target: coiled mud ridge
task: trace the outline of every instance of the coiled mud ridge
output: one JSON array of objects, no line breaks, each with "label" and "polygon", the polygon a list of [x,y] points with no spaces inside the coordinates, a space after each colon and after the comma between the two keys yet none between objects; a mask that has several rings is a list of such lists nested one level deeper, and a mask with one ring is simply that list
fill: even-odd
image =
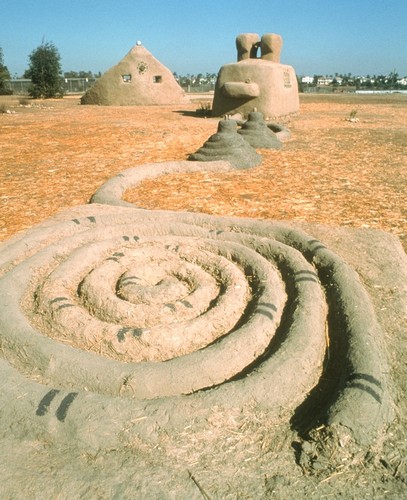
[{"label": "coiled mud ridge", "polygon": [[[198,167],[192,161],[143,166],[123,172],[104,185],[93,197],[94,204],[70,210],[16,237],[0,246],[0,375],[6,383],[0,396],[4,419],[10,419],[12,431],[22,436],[50,434],[62,439],[73,439],[85,446],[107,446],[116,442],[124,428],[147,435],[152,426],[170,429],[185,425],[186,413],[189,420],[202,418],[213,405],[242,407],[254,400],[276,417],[288,411],[300,418],[305,407],[327,427],[345,429],[354,442],[367,447],[392,417],[387,379],[388,368],[381,346],[383,335],[368,295],[354,270],[315,237],[285,224],[196,214],[142,210],[120,200],[124,191],[146,177]],[[230,167],[222,162],[212,167],[226,169]]]}]

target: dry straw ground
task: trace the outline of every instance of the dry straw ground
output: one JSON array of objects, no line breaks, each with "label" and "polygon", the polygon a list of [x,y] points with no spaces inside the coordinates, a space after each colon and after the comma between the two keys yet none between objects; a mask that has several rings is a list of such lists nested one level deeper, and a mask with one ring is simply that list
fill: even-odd
[{"label": "dry straw ground", "polygon": [[[140,188],[127,192],[126,199],[149,209],[187,210],[223,215],[233,215],[260,218],[307,220],[335,225],[378,228],[391,232],[399,237],[406,248],[407,216],[407,96],[401,94],[378,96],[343,95],[301,95],[301,113],[286,123],[292,131],[292,139],[279,151],[260,150],[264,162],[255,169],[230,173],[174,175],[146,182]],[[184,159],[199,148],[216,130],[218,120],[199,117],[194,111],[201,106],[198,101],[182,107],[114,107],[80,106],[78,98],[48,101],[32,101],[30,107],[22,107],[16,97],[1,97],[0,102],[13,112],[0,114],[0,207],[0,239],[5,239],[67,207],[86,203],[99,185],[121,170],[144,163]],[[357,113],[358,123],[347,121],[353,111]]]},{"label": "dry straw ground", "polygon": [[[58,498],[76,497],[75,492],[82,498],[152,498],[142,492],[155,492],[155,498],[400,498],[405,490],[405,361],[402,336],[393,338],[389,332],[389,344],[395,360],[392,373],[398,384],[396,425],[388,436],[389,443],[382,455],[367,455],[357,463],[342,465],[332,474],[308,477],[293,462],[292,442],[298,438],[292,429],[277,425],[256,407],[234,417],[215,407],[207,423],[187,427],[178,435],[159,434],[154,448],[135,438],[131,448],[121,450],[110,449],[78,455],[74,449],[61,449],[48,443],[14,441],[12,433],[4,435],[0,449],[1,488],[15,493],[15,485],[32,496],[46,491]],[[255,218],[292,219],[335,225],[379,228],[397,235],[407,249],[407,127],[407,96],[301,95],[301,113],[286,123],[292,131],[292,138],[278,151],[261,150],[263,164],[251,170],[222,173],[179,174],[144,182],[138,189],[127,191],[126,198],[146,208],[195,211]],[[183,107],[102,107],[80,106],[78,98],[30,103],[29,107],[20,106],[19,98],[0,98],[0,107],[12,111],[0,115],[0,240],[4,240],[65,208],[85,203],[103,182],[120,171],[145,163],[184,159],[199,148],[216,129],[218,120],[196,116],[199,101]],[[346,121],[355,110],[359,122]],[[385,303],[380,313],[386,315]]]}]

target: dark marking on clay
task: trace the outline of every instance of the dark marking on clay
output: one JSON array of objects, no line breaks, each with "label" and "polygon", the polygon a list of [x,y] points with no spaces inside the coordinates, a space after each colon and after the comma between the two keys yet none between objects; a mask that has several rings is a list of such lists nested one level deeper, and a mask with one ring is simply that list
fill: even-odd
[{"label": "dark marking on clay", "polygon": [[127,281],[125,282],[120,284],[121,288],[125,288],[124,287],[133,285],[137,285],[137,282],[135,281]]},{"label": "dark marking on clay", "polygon": [[295,280],[296,283],[301,282],[309,282],[318,283],[318,282],[315,278],[307,277],[304,277],[295,279]]},{"label": "dark marking on clay", "polygon": [[263,315],[267,317],[271,320],[275,319],[274,318],[273,314],[268,311],[259,309],[258,308],[256,312]]},{"label": "dark marking on clay", "polygon": [[36,415],[39,416],[43,416],[47,413],[52,402],[55,397],[60,391],[56,389],[53,389],[48,392],[47,393],[41,400],[36,411]]},{"label": "dark marking on clay", "polygon": [[131,333],[133,337],[139,338],[143,333],[143,329],[141,328],[136,328],[132,329]]},{"label": "dark marking on clay", "polygon": [[118,331],[117,336],[119,342],[123,342],[125,339],[125,335],[129,333],[130,334],[134,337],[138,338],[139,337],[143,334],[143,329],[139,328],[123,327]]},{"label": "dark marking on clay", "polygon": [[322,249],[327,249],[327,247],[321,244],[320,245],[313,248],[312,251],[315,252]]},{"label": "dark marking on clay", "polygon": [[313,240],[309,240],[308,243],[311,245],[318,244],[316,245],[322,244],[319,240],[315,239],[311,239]]},{"label": "dark marking on clay", "polygon": [[129,331],[129,328],[122,328],[118,331],[117,336],[117,338],[119,342],[123,342],[125,334]]},{"label": "dark marking on clay", "polygon": [[269,308],[276,312],[277,312],[278,309],[274,304],[270,303],[260,302],[259,301],[258,306],[261,306]]},{"label": "dark marking on clay", "polygon": [[75,224],[80,225],[80,221],[77,219],[72,219],[72,220]]},{"label": "dark marking on clay", "polygon": [[[274,316],[270,311],[269,309],[273,310],[275,312],[277,311],[277,307],[273,304],[269,303],[259,303],[256,312],[265,316],[272,320],[274,320]],[[265,310],[261,309],[264,308],[265,308]]]},{"label": "dark marking on clay", "polygon": [[371,375],[362,373],[353,373],[348,377],[348,381],[361,380],[367,381],[375,385],[380,388],[382,388],[382,386],[381,382]]},{"label": "dark marking on clay", "polygon": [[166,307],[173,311],[174,312],[176,311],[176,307],[173,305],[175,304],[167,303],[166,302],[165,307]]},{"label": "dark marking on clay", "polygon": [[193,308],[193,305],[189,302],[185,300],[182,300],[181,302],[185,307],[189,308]]},{"label": "dark marking on clay", "polygon": [[59,305],[56,309],[56,311],[58,311],[65,308],[70,307],[75,307],[75,305],[70,303],[66,303],[68,304],[63,304]]},{"label": "dark marking on clay", "polygon": [[56,412],[56,416],[59,421],[63,422],[65,419],[67,415],[69,408],[78,395],[79,394],[75,392],[71,392],[73,393],[70,393],[63,399]]},{"label": "dark marking on clay", "polygon": [[369,394],[370,395],[380,404],[382,403],[382,399],[381,397],[375,390],[368,386],[362,383],[356,382],[352,382],[349,386],[349,387],[359,389]]},{"label": "dark marking on clay", "polygon": [[94,216],[90,216],[86,218],[88,219],[88,220],[93,223],[96,223],[96,218]]},{"label": "dark marking on clay", "polygon": [[50,304],[54,304],[54,303],[62,301],[69,300],[67,297],[57,297],[53,299],[50,302]]},{"label": "dark marking on clay", "polygon": [[124,255],[124,253],[120,252],[115,252],[113,255],[113,256],[118,257],[123,257]]},{"label": "dark marking on clay", "polygon": [[328,248],[324,245],[318,240],[309,240],[308,243],[313,246],[312,251],[314,252],[321,249],[325,249]]},{"label": "dark marking on clay", "polygon": [[305,271],[299,271],[295,273],[296,279],[295,277],[295,282],[301,282],[306,281],[311,282],[318,283],[318,276],[315,272],[309,271],[303,270]]},{"label": "dark marking on clay", "polygon": [[133,236],[134,241],[137,241],[135,242],[139,241],[140,237],[136,236]]},{"label": "dark marking on clay", "polygon": [[106,261],[110,261],[119,262],[118,258],[116,257],[110,256],[112,257],[108,257],[106,260]]},{"label": "dark marking on clay", "polygon": [[128,277],[122,278],[120,281],[120,286],[122,287],[130,285],[137,285],[136,280],[140,281],[140,278],[136,276],[130,276]]},{"label": "dark marking on clay", "polygon": [[129,241],[130,240],[129,236],[123,236],[124,241]]},{"label": "dark marking on clay", "polygon": [[125,177],[125,175],[121,173],[120,173],[115,176],[116,177]]}]

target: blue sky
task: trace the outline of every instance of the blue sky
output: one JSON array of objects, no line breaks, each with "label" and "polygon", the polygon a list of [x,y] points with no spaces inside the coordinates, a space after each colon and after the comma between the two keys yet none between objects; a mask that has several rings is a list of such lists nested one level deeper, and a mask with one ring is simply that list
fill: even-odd
[{"label": "blue sky", "polygon": [[118,62],[139,40],[151,53],[171,70],[181,75],[201,73],[217,73],[222,64],[236,61],[235,37],[240,33],[253,32],[261,35],[272,32],[282,35],[284,41],[281,62],[293,66],[299,75],[346,73],[359,74],[387,74],[395,70],[402,76],[407,75],[407,0],[156,0],[0,0],[0,46],[3,50],[4,60],[12,75],[21,75],[28,67],[28,55],[44,40],[53,42],[60,52],[63,71],[105,71]]}]

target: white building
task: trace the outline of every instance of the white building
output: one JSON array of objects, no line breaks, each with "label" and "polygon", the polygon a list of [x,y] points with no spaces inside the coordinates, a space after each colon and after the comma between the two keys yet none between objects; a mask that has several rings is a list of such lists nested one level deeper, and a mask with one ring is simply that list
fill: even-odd
[{"label": "white building", "polygon": [[314,80],[314,78],[309,76],[303,76],[301,79],[301,83],[308,84],[312,84]]},{"label": "white building", "polygon": [[324,86],[329,85],[333,82],[333,78],[329,77],[320,77],[319,79],[318,77],[317,85],[320,86]]}]

